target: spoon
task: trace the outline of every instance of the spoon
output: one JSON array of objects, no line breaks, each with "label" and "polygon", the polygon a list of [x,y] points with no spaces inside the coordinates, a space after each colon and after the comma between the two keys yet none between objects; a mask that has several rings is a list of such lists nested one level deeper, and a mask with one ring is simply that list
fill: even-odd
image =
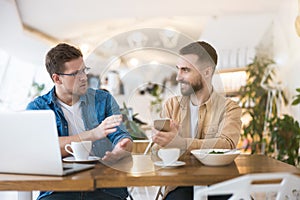
[{"label": "spoon", "polygon": [[233,153],[239,150],[245,149],[242,147],[240,148],[239,148],[227,150],[223,152],[224,154],[229,153]]}]

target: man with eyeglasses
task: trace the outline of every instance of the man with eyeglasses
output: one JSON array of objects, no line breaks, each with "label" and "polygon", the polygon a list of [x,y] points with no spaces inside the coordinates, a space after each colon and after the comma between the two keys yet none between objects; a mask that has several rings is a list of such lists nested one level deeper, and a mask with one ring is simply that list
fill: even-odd
[{"label": "man with eyeglasses", "polygon": [[[75,141],[89,140],[93,141],[92,153],[96,156],[100,156],[105,163],[114,162],[129,154],[132,148],[132,139],[122,123],[122,117],[117,103],[113,97],[106,91],[88,88],[87,75],[90,68],[86,67],[84,63],[82,54],[80,50],[68,44],[62,43],[54,47],[47,53],[45,63],[48,72],[51,78],[54,83],[54,87],[46,94],[37,98],[28,104],[27,110],[53,110],[55,114],[59,138],[61,152],[63,157],[68,155],[64,148],[65,145]],[[52,199],[101,199],[105,200],[124,199],[128,196],[127,188],[112,188],[110,189],[101,189],[91,192],[55,192],[49,191],[45,192],[41,192],[38,198],[43,200]]]}]

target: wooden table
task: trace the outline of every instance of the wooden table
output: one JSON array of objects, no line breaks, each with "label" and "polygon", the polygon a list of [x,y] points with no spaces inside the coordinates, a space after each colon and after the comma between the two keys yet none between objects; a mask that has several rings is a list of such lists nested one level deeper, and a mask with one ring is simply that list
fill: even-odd
[{"label": "wooden table", "polygon": [[5,191],[27,191],[40,190],[45,191],[49,190],[62,191],[92,191],[95,189],[94,184],[94,178],[90,175],[93,169],[70,175],[62,177],[50,176],[27,175],[7,174],[0,174],[0,190]]},{"label": "wooden table", "polygon": [[300,169],[274,159],[261,155],[241,155],[235,159],[234,163],[227,166],[217,167],[211,167],[202,165],[193,155],[184,156],[183,160],[187,165],[175,168],[163,168],[154,166],[150,156],[148,155],[133,155],[133,156],[123,160],[119,163],[108,167],[100,163],[93,169],[70,175],[64,177],[42,176],[26,175],[4,174],[0,174],[0,190],[16,190],[21,191],[44,190],[67,191],[91,191],[97,188],[108,187],[139,186],[148,186],[179,185],[183,186],[191,185],[209,185],[247,174],[258,173],[288,172],[300,175]]},{"label": "wooden table", "polygon": [[193,155],[186,156],[182,160],[186,162],[186,165],[174,168],[166,168],[156,167],[151,160],[150,156],[138,155],[134,155],[131,161],[128,161],[108,168],[102,165],[97,165],[96,169],[92,172],[95,179],[95,188],[108,187],[133,186],[148,186],[179,185],[183,186],[196,185],[209,185],[247,174],[260,173],[288,172],[300,175],[300,169],[293,166],[263,155],[241,155],[237,157],[233,163],[227,166],[215,167],[203,166]]}]

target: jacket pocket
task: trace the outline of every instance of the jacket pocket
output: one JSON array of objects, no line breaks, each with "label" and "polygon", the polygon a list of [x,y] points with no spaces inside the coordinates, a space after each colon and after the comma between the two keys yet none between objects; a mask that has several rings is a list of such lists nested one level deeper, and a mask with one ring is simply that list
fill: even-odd
[{"label": "jacket pocket", "polygon": [[203,129],[203,138],[207,139],[214,138],[216,137],[218,130],[218,125],[211,125],[209,126],[205,126]]}]

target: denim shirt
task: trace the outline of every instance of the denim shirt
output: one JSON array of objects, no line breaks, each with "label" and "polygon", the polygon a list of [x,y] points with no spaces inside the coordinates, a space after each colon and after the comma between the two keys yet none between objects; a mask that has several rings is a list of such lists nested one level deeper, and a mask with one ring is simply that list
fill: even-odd
[{"label": "denim shirt", "polygon": [[[96,127],[107,117],[116,114],[120,114],[120,110],[118,105],[114,98],[108,92],[101,90],[95,90],[89,88],[86,93],[80,97],[80,101],[82,110],[82,117],[84,124],[86,130],[90,130]],[[55,95],[55,86],[47,94],[38,97],[28,104],[26,110],[53,110],[55,114],[58,134],[60,136],[68,136],[68,124],[65,118],[62,110]],[[106,151],[111,151],[114,147],[121,139],[126,138],[131,138],[124,125],[123,124],[118,127],[116,132],[109,134],[106,138],[93,142],[92,154],[99,157],[103,157]],[[114,189],[112,189],[114,194],[120,193],[120,197],[124,197],[124,195],[127,195],[127,188],[122,188],[116,191],[117,188]],[[53,192],[47,191],[49,192],[41,192],[38,199],[44,196],[51,194]],[[110,189],[102,189],[105,191],[109,192]]]}]

